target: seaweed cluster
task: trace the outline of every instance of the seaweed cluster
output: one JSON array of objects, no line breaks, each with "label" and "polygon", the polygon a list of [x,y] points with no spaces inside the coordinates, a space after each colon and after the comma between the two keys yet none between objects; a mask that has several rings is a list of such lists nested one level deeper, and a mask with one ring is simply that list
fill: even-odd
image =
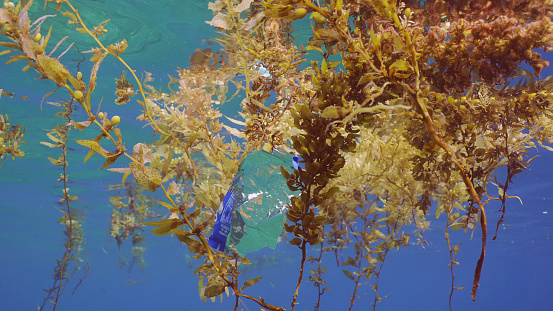
[{"label": "seaweed cluster", "polygon": [[21,124],[11,125],[9,121],[9,116],[0,114],[0,168],[5,160],[10,154],[13,161],[16,157],[21,158],[26,154],[21,150],[19,145],[26,142],[22,140],[25,133],[25,127]]},{"label": "seaweed cluster", "polygon": [[[105,158],[104,168],[124,174],[122,184],[132,174],[139,186],[148,191],[164,190],[165,200],[158,202],[171,213],[168,218],[139,224],[145,219],[126,221],[117,212],[112,235],[118,243],[145,225],[154,226],[153,235],[175,235],[198,261],[199,295],[205,300],[233,291],[237,307],[245,298],[268,310],[285,310],[247,293],[262,277],[239,281],[241,266],[251,262],[237,251],[214,253],[206,241],[213,228],[215,213],[241,161],[253,150],[284,150],[302,156],[299,169],[280,168],[291,190],[301,191],[289,201],[283,241],[301,250],[301,262],[290,310],[296,307],[307,264],[312,266],[309,280],[319,289],[314,309],[324,304],[325,292],[334,285],[326,281],[323,255],[330,254],[353,286],[349,308],[360,302],[359,288],[368,283],[374,291],[373,310],[383,298],[377,293],[382,266],[390,250],[425,242],[424,232],[432,217],[445,217],[451,275],[450,310],[454,291],[462,289],[455,281],[454,269],[461,244],[454,245],[449,233],[460,229],[470,234],[481,227],[481,253],[476,263],[471,294],[474,301],[479,285],[489,236],[486,208],[493,201],[501,202],[501,217],[496,227],[494,238],[506,212],[514,177],[530,166],[529,150],[539,145],[550,151],[553,140],[553,83],[551,77],[539,78],[543,68],[549,65],[538,51],[550,52],[553,48],[553,2],[544,0],[495,2],[484,0],[427,1],[349,0],[217,0],[209,4],[214,19],[206,22],[223,33],[190,56],[190,66],[169,79],[169,93],[156,89],[148,72],[141,80],[122,57],[129,43],[125,40],[108,45],[101,38],[109,28],[106,20],[89,29],[69,0],[56,0],[57,7],[78,32],[91,36],[98,46],[88,51],[94,64],[87,83],[80,72],[70,73],[58,59],[45,52],[52,28],[44,38],[40,28],[47,16],[31,22],[26,14],[33,1],[15,6],[8,1],[0,12],[3,55],[18,51],[7,62],[25,61],[24,71],[33,67],[40,77],[53,81],[58,89],[64,90],[87,112],[87,120],[68,123],[79,130],[95,124],[100,131],[95,139],[76,141],[90,151],[85,160],[96,154]],[[107,119],[107,111],[93,113],[90,97],[95,90],[98,68],[108,55],[120,61],[134,79],[131,85],[123,72],[116,84],[117,104],[132,102],[137,95],[141,110],[139,119],[149,124],[160,140],[150,145],[136,144],[130,155],[125,147],[118,116]],[[238,120],[221,114],[220,105],[241,100]],[[294,36],[295,28],[311,25],[311,34],[304,47]],[[128,167],[108,168],[122,157],[130,160]],[[532,73],[522,68],[523,62],[532,67]]]},{"label": "seaweed cluster", "polygon": [[[108,231],[110,238],[114,239],[120,249],[124,242],[129,238],[132,244],[131,251],[131,256],[130,265],[128,259],[124,256],[120,254],[119,263],[120,267],[124,267],[129,263],[129,271],[136,264],[142,272],[146,267],[146,263],[143,257],[146,248],[144,244],[146,239],[142,234],[143,231],[141,223],[148,219],[159,218],[159,216],[154,212],[155,204],[153,197],[144,195],[140,186],[128,183],[124,187],[125,195],[116,195],[110,197],[110,202],[113,207],[110,224]],[[116,190],[123,187],[120,185],[113,185],[109,190]]]}]

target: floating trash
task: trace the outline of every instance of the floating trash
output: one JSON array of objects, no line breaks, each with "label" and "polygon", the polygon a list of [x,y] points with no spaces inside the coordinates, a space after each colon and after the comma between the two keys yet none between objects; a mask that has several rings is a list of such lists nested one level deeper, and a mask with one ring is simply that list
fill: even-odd
[{"label": "floating trash", "polygon": [[282,232],[285,214],[287,210],[286,205],[290,202],[290,197],[299,192],[289,190],[285,178],[281,175],[280,166],[287,168],[291,166],[298,167],[298,158],[290,154],[284,154],[277,151],[271,153],[261,150],[248,154],[239,167],[236,175],[217,212],[213,233],[209,239],[209,245],[213,248],[220,251],[227,251],[231,248],[235,248],[240,254],[245,254],[268,246],[275,249],[278,238]]}]

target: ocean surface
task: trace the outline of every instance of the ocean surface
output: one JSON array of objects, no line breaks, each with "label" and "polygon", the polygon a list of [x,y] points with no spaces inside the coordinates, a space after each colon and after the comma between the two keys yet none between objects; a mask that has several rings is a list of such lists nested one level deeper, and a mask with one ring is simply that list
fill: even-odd
[{"label": "ocean surface", "polygon": [[[63,186],[58,180],[61,169],[51,164],[47,157],[58,158],[61,150],[49,148],[39,143],[48,140],[46,132],[62,120],[53,116],[59,109],[45,102],[63,100],[62,92],[54,94],[41,105],[42,96],[55,88],[51,82],[35,79],[36,73],[22,72],[20,63],[4,65],[7,56],[0,56],[0,88],[16,95],[0,97],[0,113],[8,115],[14,124],[22,123],[27,127],[22,148],[26,157],[13,161],[6,159],[0,169],[0,311],[52,309],[52,303],[43,301],[54,281],[54,268],[64,253],[64,225],[57,222],[64,215],[58,210]],[[174,237],[157,237],[145,230],[144,267],[132,262],[130,240],[120,248],[107,234],[113,207],[108,198],[125,193],[121,190],[108,190],[109,186],[121,182],[121,174],[99,169],[104,160],[96,155],[83,164],[87,150],[73,142],[77,139],[94,138],[96,131],[70,131],[68,166],[70,194],[79,198],[70,205],[80,217],[84,240],[83,261],[60,295],[57,311],[134,310],[234,310],[234,295],[205,303],[198,296],[198,280],[193,272],[201,263],[190,257],[186,248]],[[476,302],[469,298],[474,270],[480,251],[480,230],[475,230],[472,240],[468,234],[452,234],[454,244],[463,243],[457,259],[461,264],[455,268],[456,284],[465,288],[453,294],[453,310],[553,310],[553,153],[538,147],[531,155],[539,155],[527,171],[517,176],[509,194],[520,196],[524,204],[515,199],[508,201],[506,218],[495,241],[489,237],[487,253]],[[190,55],[198,48],[205,48],[201,41],[217,35],[216,31],[203,22],[213,17],[206,0],[139,1],[135,0],[99,1],[71,1],[82,13],[85,21],[92,25],[111,18],[104,43],[127,38],[130,47],[122,56],[137,72],[150,71],[161,85],[168,82],[168,74],[176,76],[177,67],[187,68]],[[425,234],[428,245],[407,247],[389,254],[381,274],[379,292],[385,298],[376,308],[381,311],[422,310],[429,311],[448,310],[448,295],[451,287],[449,255],[443,233],[444,220],[436,220]],[[247,256],[254,263],[239,276],[242,281],[260,276],[265,277],[246,293],[254,297],[261,296],[269,303],[289,309],[296,284],[300,253],[297,248],[280,243],[275,250],[263,249]],[[121,127],[127,146],[155,141],[151,130],[135,120],[141,108],[133,100],[125,106],[114,106],[115,77],[119,77],[123,66],[109,56],[100,68],[96,102],[102,99],[110,113],[120,115],[125,126]],[[329,271],[324,277],[331,289],[323,295],[320,310],[347,310],[353,285],[336,265],[332,257],[323,257]],[[93,43],[88,36],[74,32],[58,12],[52,43],[67,35],[82,50],[90,49]],[[301,287],[297,310],[312,310],[317,298],[316,288],[306,281]],[[374,294],[368,284],[359,289],[359,296],[367,296],[356,304],[353,310],[371,310]],[[45,14],[40,0],[31,8],[32,17],[55,13],[51,8]],[[500,215],[494,212],[499,206],[487,208],[491,232]],[[236,118],[239,107],[231,104],[224,107],[224,113]],[[71,67],[71,60],[81,58],[77,53],[70,52],[62,58]],[[259,310],[258,305],[245,301],[238,309]],[[300,36],[309,34],[310,28],[298,29]],[[543,77],[553,74],[553,70],[545,68]],[[85,113],[77,110],[73,117],[77,119]],[[159,193],[142,193],[159,198]],[[544,58],[553,63],[551,53]],[[306,265],[307,274],[314,266]]]}]

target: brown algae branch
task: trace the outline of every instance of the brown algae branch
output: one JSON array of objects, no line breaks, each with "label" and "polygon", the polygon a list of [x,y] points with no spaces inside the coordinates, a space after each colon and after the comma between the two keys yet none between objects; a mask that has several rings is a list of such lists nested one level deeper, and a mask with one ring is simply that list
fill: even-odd
[{"label": "brown algae branch", "polygon": [[298,281],[296,285],[296,288],[291,305],[291,310],[293,310],[295,305],[298,304],[295,302],[299,294],[299,290],[303,277],[304,268],[306,257],[306,248],[307,240],[303,239],[301,247],[300,247],[302,251],[302,259],[300,268],[300,272],[298,277]]},{"label": "brown algae branch", "polygon": [[443,141],[437,134],[432,119],[429,114],[426,105],[419,99],[420,81],[419,77],[420,73],[415,48],[412,42],[411,35],[403,26],[400,21],[396,10],[392,10],[392,16],[395,24],[401,31],[405,37],[406,45],[412,55],[416,84],[416,93],[409,86],[408,90],[414,98],[417,105],[422,111],[425,124],[428,132],[436,143],[447,152],[450,158],[458,168],[469,193],[475,203],[479,206],[481,214],[480,220],[482,231],[482,245],[481,254],[477,262],[473,282],[473,287],[471,291],[471,296],[473,301],[475,300],[485,256],[487,240],[487,219],[484,206],[481,201],[464,167],[450,146]]},{"label": "brown algae branch", "polygon": [[101,48],[103,50],[116,58],[130,71],[138,85],[139,89],[144,101],[142,105],[145,110],[146,114],[148,118],[151,122],[157,132],[166,136],[170,137],[178,143],[183,149],[187,155],[192,165],[193,169],[194,176],[197,178],[198,177],[196,168],[190,155],[186,147],[175,137],[171,134],[169,134],[160,129],[156,123],[152,119],[143,88],[142,84],[136,75],[135,71],[120,57],[118,53],[112,52],[107,49],[101,42],[96,35],[92,33],[84,23],[78,12],[78,10],[73,7],[69,1],[70,0],[65,0],[79,21],[80,26],[82,26],[89,35],[92,36]]}]

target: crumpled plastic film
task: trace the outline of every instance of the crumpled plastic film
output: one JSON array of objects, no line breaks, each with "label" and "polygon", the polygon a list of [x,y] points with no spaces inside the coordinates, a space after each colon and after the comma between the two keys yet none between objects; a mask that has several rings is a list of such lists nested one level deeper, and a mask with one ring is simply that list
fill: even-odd
[{"label": "crumpled plastic film", "polygon": [[286,206],[289,202],[291,196],[299,193],[288,188],[285,178],[281,175],[280,166],[284,166],[288,171],[292,166],[298,168],[298,158],[290,154],[284,154],[277,151],[271,153],[261,150],[250,154],[243,160],[233,181],[218,209],[213,232],[209,239],[209,245],[213,248],[220,251],[227,251],[231,248],[235,248],[240,254],[245,254],[268,246],[275,249],[278,238],[282,232],[285,214],[287,210]]}]

